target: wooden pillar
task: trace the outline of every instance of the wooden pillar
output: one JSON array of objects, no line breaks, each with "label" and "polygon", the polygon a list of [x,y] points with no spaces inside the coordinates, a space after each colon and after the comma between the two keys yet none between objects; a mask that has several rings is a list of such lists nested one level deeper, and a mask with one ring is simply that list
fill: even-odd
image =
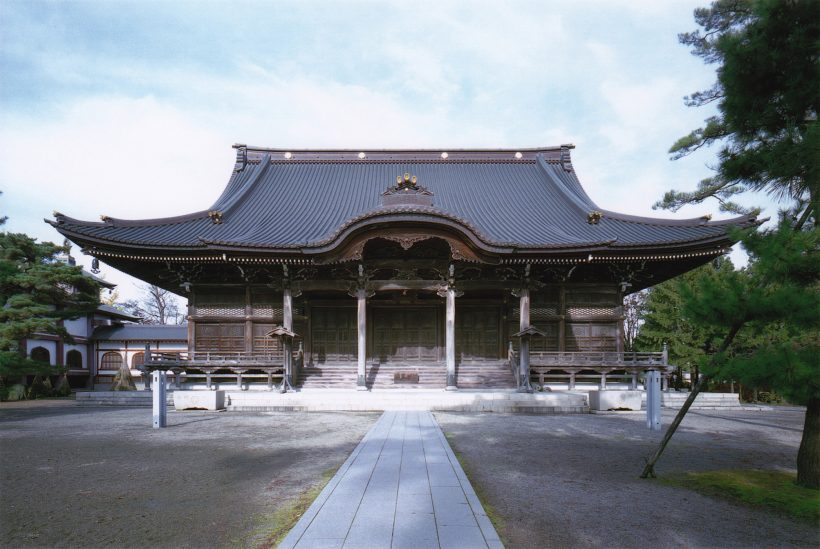
[{"label": "wooden pillar", "polygon": [[601,373],[599,387],[600,390],[605,390],[606,388],[606,382],[607,384],[606,377],[607,373],[606,371],[602,371]]},{"label": "wooden pillar", "polygon": [[565,284],[560,284],[559,291],[558,313],[559,317],[558,332],[558,352],[564,352],[566,348],[565,344],[566,336],[566,323],[565,319],[566,315],[566,295]]},{"label": "wooden pillar", "polygon": [[244,349],[246,353],[251,353],[253,350],[253,325],[252,316],[253,314],[251,300],[251,295],[250,286],[245,286],[245,316],[244,339]]},{"label": "wooden pillar", "polygon": [[187,343],[189,356],[195,351],[195,328],[196,322],[191,318],[196,312],[196,308],[195,297],[196,295],[193,291],[189,293],[187,311],[188,313],[187,318],[188,322],[187,331]]},{"label": "wooden pillar", "polygon": [[356,290],[357,306],[357,340],[358,344],[357,353],[357,391],[367,391],[366,380],[366,342],[367,344],[366,331],[367,327],[366,320],[366,310],[367,292],[365,288],[360,288]]},{"label": "wooden pillar", "polygon": [[573,390],[575,389],[576,381],[576,370],[575,372],[574,370],[570,372],[569,385],[569,390]]},{"label": "wooden pillar", "polygon": [[146,343],[144,349],[144,355],[143,366],[141,370],[142,375],[144,384],[144,390],[149,392],[150,388],[151,373],[150,369],[151,357],[151,350],[150,343]]},{"label": "wooden pillar", "polygon": [[[56,348],[55,365],[59,366],[61,367],[65,365],[64,356],[65,352],[63,339],[59,338],[56,343]],[[64,321],[59,319],[58,324],[60,327],[64,327]]]},{"label": "wooden pillar", "polygon": [[[293,332],[292,292],[290,288],[286,287],[283,291],[283,327],[289,331]],[[283,357],[283,365],[285,378],[288,384],[293,385],[291,341],[288,337],[282,337]]]},{"label": "wooden pillar", "polygon": [[[522,336],[520,340],[519,376],[518,387],[518,392],[529,392],[529,384],[530,368],[529,336]],[[520,328],[522,332],[530,327],[530,294],[529,289],[521,289],[519,294]]]},{"label": "wooden pillar", "polygon": [[456,293],[455,288],[451,285],[446,288],[446,319],[445,323],[446,329],[445,339],[446,355],[447,376],[446,383],[446,390],[457,390],[457,383],[455,367],[455,301]]}]

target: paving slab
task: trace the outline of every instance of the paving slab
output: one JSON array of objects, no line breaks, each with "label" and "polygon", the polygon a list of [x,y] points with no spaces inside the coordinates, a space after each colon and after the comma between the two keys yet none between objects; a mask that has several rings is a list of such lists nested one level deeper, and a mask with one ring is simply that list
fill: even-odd
[{"label": "paving slab", "polygon": [[503,547],[474,491],[433,416],[429,411],[386,411],[366,435],[279,547],[285,549],[302,549],[318,547],[338,547],[348,549],[363,547],[405,548],[496,548]]}]

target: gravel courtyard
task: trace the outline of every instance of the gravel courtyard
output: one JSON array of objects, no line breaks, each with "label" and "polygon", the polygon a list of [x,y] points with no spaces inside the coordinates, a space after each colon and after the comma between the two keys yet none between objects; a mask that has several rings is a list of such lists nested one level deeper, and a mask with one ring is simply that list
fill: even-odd
[{"label": "gravel courtyard", "polygon": [[[436,418],[455,451],[461,455],[471,481],[506,523],[498,532],[509,548],[576,547],[815,547],[820,546],[820,530],[805,523],[701,495],[687,489],[668,487],[656,481],[637,478],[662,435],[646,429],[644,414],[554,416],[435,413]],[[690,411],[655,469],[659,476],[677,472],[738,468],[776,468],[793,470],[802,431],[803,411],[796,408],[770,411]],[[664,411],[664,428],[670,424],[675,412]]]},{"label": "gravel courtyard", "polygon": [[340,466],[378,417],[379,413],[248,413],[168,412],[168,429],[151,430],[151,408],[84,408],[66,400],[0,404],[0,544],[4,547],[172,547],[176,548],[245,547],[250,533],[279,506],[310,488],[326,470]]},{"label": "gravel courtyard", "polygon": [[[256,413],[170,412],[168,429],[152,430],[150,408],[80,407],[70,400],[0,404],[0,547],[246,547],[264,518],[314,485],[324,472],[341,464],[377,419],[379,413]],[[464,464],[475,487],[505,523],[498,529],[510,549],[552,547],[818,547],[820,531],[810,525],[636,477],[662,434],[647,431],[642,414],[553,416],[451,413],[434,414]],[[798,408],[772,411],[691,411],[655,470],[662,476],[678,472],[736,468],[793,468],[804,416]],[[664,413],[664,426],[672,420],[672,411]]]}]

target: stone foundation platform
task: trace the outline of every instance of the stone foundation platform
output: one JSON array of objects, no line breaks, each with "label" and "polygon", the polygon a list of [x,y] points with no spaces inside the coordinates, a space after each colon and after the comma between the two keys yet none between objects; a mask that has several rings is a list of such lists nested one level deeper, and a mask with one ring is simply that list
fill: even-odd
[{"label": "stone foundation platform", "polygon": [[[589,413],[588,394],[583,392],[518,393],[512,390],[482,391],[465,390],[452,392],[441,390],[412,390],[406,391],[392,390],[381,392],[362,392],[351,390],[316,389],[285,393],[262,391],[225,391],[225,406],[230,411],[362,411],[417,410],[547,414],[564,414]],[[151,406],[151,391],[116,392],[104,391],[77,392],[77,401],[84,405]],[[173,405],[174,391],[168,390],[168,404]],[[180,394],[194,391],[181,390]]]}]

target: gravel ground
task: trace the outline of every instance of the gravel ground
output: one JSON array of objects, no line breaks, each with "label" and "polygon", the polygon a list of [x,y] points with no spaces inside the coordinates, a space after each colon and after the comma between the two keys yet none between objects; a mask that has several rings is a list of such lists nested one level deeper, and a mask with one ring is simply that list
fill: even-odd
[{"label": "gravel ground", "polygon": [[[647,457],[653,452],[662,435],[647,430],[644,415],[592,415],[552,416],[436,413],[436,417],[452,445],[466,463],[470,480],[506,523],[499,531],[508,548],[577,547],[820,547],[820,529],[781,516],[638,478]],[[742,468],[773,468],[793,470],[802,430],[804,412],[798,408],[767,411],[690,411],[655,469],[659,476],[676,472]],[[664,427],[670,424],[675,412],[664,412]]]},{"label": "gravel ground", "polygon": [[257,413],[169,412],[167,429],[151,430],[151,408],[79,407],[69,400],[0,404],[0,547],[155,547],[194,548],[246,546],[250,535],[263,518],[316,483],[326,469],[339,467],[380,414],[357,413]]}]

